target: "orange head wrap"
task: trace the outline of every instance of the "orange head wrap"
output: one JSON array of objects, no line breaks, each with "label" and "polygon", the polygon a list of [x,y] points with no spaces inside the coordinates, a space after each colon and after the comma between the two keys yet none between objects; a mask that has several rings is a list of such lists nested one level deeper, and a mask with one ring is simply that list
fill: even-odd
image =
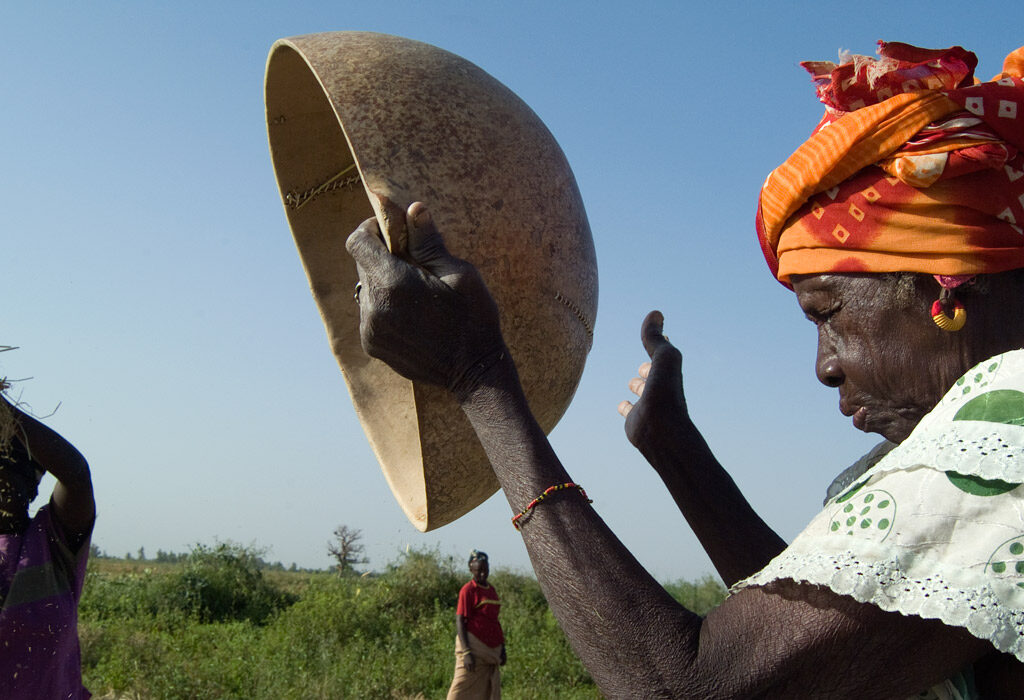
[{"label": "orange head wrap", "polygon": [[904,44],[879,42],[879,59],[855,55],[841,65],[824,62],[802,64],[812,75],[827,113],[806,143],[770,174],[761,191],[756,223],[763,252],[774,275],[787,286],[790,275],[835,272],[918,272],[951,277],[1024,268],[1024,46],[1007,57],[1003,72],[988,83],[977,83],[973,76],[977,57],[959,47],[942,50],[924,50]]}]

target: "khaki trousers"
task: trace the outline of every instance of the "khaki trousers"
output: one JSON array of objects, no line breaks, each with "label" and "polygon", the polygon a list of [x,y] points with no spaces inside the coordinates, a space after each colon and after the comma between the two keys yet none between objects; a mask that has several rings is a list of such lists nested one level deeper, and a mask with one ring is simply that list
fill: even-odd
[{"label": "khaki trousers", "polygon": [[[471,633],[467,633],[469,650],[463,646],[460,639],[456,636],[456,656],[454,677],[446,700],[501,700],[500,675],[500,661],[501,647],[490,647],[484,644]],[[472,651],[476,668],[471,672],[464,668],[463,661],[466,654]]]}]

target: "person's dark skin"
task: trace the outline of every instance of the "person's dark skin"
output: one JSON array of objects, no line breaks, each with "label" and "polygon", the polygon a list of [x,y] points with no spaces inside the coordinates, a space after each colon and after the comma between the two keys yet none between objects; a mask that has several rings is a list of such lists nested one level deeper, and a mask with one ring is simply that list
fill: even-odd
[{"label": "person's dark skin", "polygon": [[626,435],[659,474],[727,586],[756,573],[785,548],[786,544],[753,510],[732,479],[719,463],[689,416],[681,380],[682,355],[663,335],[663,315],[654,310],[645,318],[641,328],[641,341],[651,360],[640,367],[639,376],[630,382],[631,391],[644,398],[634,405],[627,401],[620,403],[619,412],[626,417]]},{"label": "person's dark skin", "polygon": [[[95,504],[90,470],[85,459],[77,449],[55,431],[0,397],[10,407],[18,424],[14,438],[27,450],[35,464],[53,475],[56,481],[50,500],[53,515],[67,536],[73,551],[78,551],[91,532],[95,517]],[[27,512],[29,503],[25,502],[22,506]]]},{"label": "person's dark skin", "polygon": [[[473,580],[482,587],[488,587],[487,581],[489,574],[489,563],[485,560],[476,559],[469,563],[469,568]],[[467,633],[467,621],[466,616],[456,614],[456,631],[464,649],[470,649]],[[468,651],[463,655],[463,666],[471,673],[475,668],[475,660],[472,652]],[[505,646],[502,644],[500,665],[504,666],[507,660]]]},{"label": "person's dark skin", "polygon": [[[766,697],[907,698],[945,679],[954,672],[994,652],[990,644],[937,621],[889,613],[821,588],[786,581],[740,590],[703,619],[682,607],[647,573],[589,505],[573,491],[546,500],[523,521],[521,533],[549,605],[573,647],[603,693],[609,697],[681,697],[726,698]],[[548,486],[571,481],[527,407],[514,364],[501,338],[496,306],[473,266],[448,254],[423,204],[412,204],[407,215],[409,261],[389,254],[374,219],[366,220],[349,238],[347,246],[357,263],[361,284],[361,337],[364,349],[411,380],[430,382],[452,390],[484,447],[513,512],[518,512]],[[645,335],[654,364],[630,427],[646,454],[666,454],[657,467],[672,478],[697,454],[705,495],[736,490],[690,426],[678,371],[659,368],[667,341],[652,327]],[[752,533],[761,543],[759,556],[733,560],[728,547],[711,547],[714,564],[734,578],[756,570],[758,561],[782,544],[746,507],[749,522],[733,530],[729,538]],[[658,402],[676,400],[675,415],[683,427],[666,420],[667,430],[689,445],[679,449],[644,421],[661,420]],[[706,498],[678,496],[691,523],[723,517]],[[882,310],[895,299],[881,293],[875,300]],[[929,305],[905,312],[927,314]],[[673,386],[659,388],[660,378]],[[1010,665],[998,656],[996,665]]]}]

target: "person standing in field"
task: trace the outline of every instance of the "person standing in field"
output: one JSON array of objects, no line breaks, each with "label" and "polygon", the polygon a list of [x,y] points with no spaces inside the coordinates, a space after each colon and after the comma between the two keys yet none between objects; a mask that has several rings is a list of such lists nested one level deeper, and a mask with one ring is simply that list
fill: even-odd
[{"label": "person standing in field", "polygon": [[494,587],[488,583],[489,567],[487,554],[474,549],[469,558],[469,569],[473,578],[461,588],[458,599],[456,615],[456,659],[454,677],[447,696],[448,700],[494,700],[501,697],[500,678],[500,667],[507,663],[503,631],[499,622],[500,600]]},{"label": "person standing in field", "polygon": [[[93,489],[88,464],[78,450],[54,431],[11,404],[0,393],[0,695],[6,700],[35,700],[39,699],[86,700],[92,696],[82,684],[77,615],[95,516]],[[39,480],[48,471],[58,480],[47,504],[30,518],[29,505],[37,496]]]}]

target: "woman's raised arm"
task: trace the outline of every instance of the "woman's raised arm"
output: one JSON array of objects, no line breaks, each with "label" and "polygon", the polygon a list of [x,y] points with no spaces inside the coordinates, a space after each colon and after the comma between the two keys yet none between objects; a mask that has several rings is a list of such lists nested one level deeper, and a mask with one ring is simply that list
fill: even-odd
[{"label": "woman's raised arm", "polygon": [[658,473],[727,586],[756,573],[785,548],[785,542],[757,515],[729,475],[715,457],[689,415],[683,389],[680,352],[663,334],[664,319],[660,311],[651,311],[641,326],[641,341],[650,358],[640,369],[640,376],[630,381],[630,388],[639,396],[633,405],[626,400],[619,404],[619,411],[625,418],[626,435]]},{"label": "woman's raised arm", "polygon": [[16,436],[36,463],[55,477],[57,481],[51,498],[54,515],[71,540],[70,544],[77,549],[91,532],[95,517],[95,506],[91,475],[87,461],[73,445],[55,431],[7,401],[18,425]]}]

